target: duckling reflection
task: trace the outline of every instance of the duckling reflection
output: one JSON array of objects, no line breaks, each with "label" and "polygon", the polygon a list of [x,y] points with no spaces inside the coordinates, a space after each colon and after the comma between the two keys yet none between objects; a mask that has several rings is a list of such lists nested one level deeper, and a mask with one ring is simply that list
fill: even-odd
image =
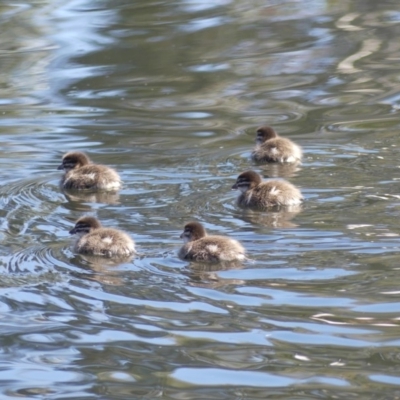
[{"label": "duckling reflection", "polygon": [[107,285],[120,286],[124,284],[123,273],[117,267],[122,264],[131,262],[133,258],[133,255],[129,256],[120,256],[116,258],[109,258],[101,256],[94,256],[85,254],[81,254],[76,256],[71,260],[73,264],[87,271],[88,272],[74,272],[82,278],[88,279],[94,281]]},{"label": "duckling reflection", "polygon": [[213,263],[201,263],[193,262],[182,272],[190,278],[189,284],[190,286],[207,288],[215,288],[227,285],[240,285],[244,283],[244,281],[240,279],[230,279],[224,278],[219,275],[219,272],[229,270],[236,270],[243,269],[243,264],[239,261],[231,261],[227,262]]},{"label": "duckling reflection", "polygon": [[[119,204],[119,192],[115,191],[84,191],[80,190],[62,189],[63,193],[67,200],[72,203],[81,203],[83,202],[90,203]],[[84,207],[89,211],[91,210],[91,207]]]},{"label": "duckling reflection", "polygon": [[61,180],[61,186],[66,189],[75,189],[80,190],[84,189],[105,190],[116,190],[120,189],[122,182],[117,172],[112,168],[102,165],[92,164],[87,155],[82,152],[74,151],[66,153],[63,157],[62,163],[58,168],[58,170],[64,170],[65,173]]},{"label": "duckling reflection", "polygon": [[301,162],[302,156],[302,148],[289,139],[280,137],[272,127],[264,126],[257,129],[256,138],[256,146],[252,153],[252,159],[257,162],[268,162],[291,163],[297,163]]},{"label": "duckling reflection", "polygon": [[242,261],[246,259],[245,250],[241,244],[236,240],[227,237],[214,235],[207,235],[206,231],[200,223],[196,222],[190,222],[185,225],[183,233],[179,236],[186,242],[179,251],[178,255],[182,260],[210,262],[231,261],[237,260]]},{"label": "duckling reflection", "polygon": [[269,163],[265,164],[261,167],[264,173],[272,178],[289,178],[295,176],[297,172],[301,170],[301,163]]},{"label": "duckling reflection", "polygon": [[302,205],[293,205],[295,206],[290,206],[278,208],[277,207],[268,209],[268,212],[264,212],[256,211],[252,209],[245,209],[241,211],[243,212],[237,216],[244,221],[249,222],[255,225],[260,225],[278,229],[287,229],[294,228],[299,225],[291,221],[294,218],[302,211]]},{"label": "duckling reflection", "polygon": [[271,180],[263,182],[260,175],[253,171],[246,171],[239,175],[235,184],[232,186],[232,190],[237,189],[242,191],[237,200],[238,207],[247,208],[251,208],[261,210],[265,210],[271,207],[278,206],[293,206],[301,204],[303,198],[300,191],[295,186],[284,180]]},{"label": "duckling reflection", "polygon": [[103,228],[100,223],[96,218],[88,216],[84,216],[77,221],[73,229],[68,232],[71,234],[79,234],[80,236],[74,246],[74,250],[78,253],[96,256],[115,257],[125,257],[133,255],[136,252],[133,240],[125,232],[111,228]]}]

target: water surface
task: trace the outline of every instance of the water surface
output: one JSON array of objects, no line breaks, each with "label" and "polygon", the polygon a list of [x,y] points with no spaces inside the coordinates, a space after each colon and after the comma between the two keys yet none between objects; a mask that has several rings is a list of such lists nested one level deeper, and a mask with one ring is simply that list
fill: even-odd
[{"label": "water surface", "polygon": [[[3,31],[1,45],[1,110],[0,263],[1,271],[0,304],[1,398],[90,399],[164,398],[169,399],[319,399],[342,398],[382,399],[399,397],[399,245],[400,175],[398,158],[399,134],[399,47],[400,13],[396,2],[367,0],[298,2],[294,1],[104,1],[94,3],[78,0],[66,2],[3,3],[0,12]],[[239,173],[251,167],[266,177],[285,177],[300,188],[306,199],[301,211],[245,212],[237,208],[231,187]],[[74,255],[68,231],[82,214],[96,215],[104,224],[128,231],[136,242],[140,255],[117,266],[109,260]],[[249,253],[249,261],[224,265],[189,264],[176,258],[181,230],[189,219],[201,220],[210,233],[226,234],[241,241]],[[94,161],[116,167],[125,185],[118,194],[73,195],[60,191],[57,167],[64,152],[75,149],[87,152]],[[304,147],[305,159],[300,167],[253,165],[249,159],[258,125],[269,124]]]}]

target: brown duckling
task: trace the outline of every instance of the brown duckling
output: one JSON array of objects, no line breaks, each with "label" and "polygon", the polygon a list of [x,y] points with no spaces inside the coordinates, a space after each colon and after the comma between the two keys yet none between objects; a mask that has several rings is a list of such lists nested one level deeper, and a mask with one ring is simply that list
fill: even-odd
[{"label": "brown duckling", "polygon": [[241,173],[238,177],[235,184],[232,186],[232,190],[237,189],[242,192],[237,199],[237,203],[240,207],[247,208],[255,208],[261,210],[276,206],[290,206],[299,205],[303,200],[301,192],[292,184],[284,180],[276,180],[262,181],[262,177],[252,170]]},{"label": "brown duckling", "polygon": [[256,146],[251,155],[252,159],[257,162],[268,162],[291,163],[297,163],[301,162],[302,156],[302,148],[289,139],[280,137],[272,127],[264,126],[257,129],[256,138]]},{"label": "brown duckling", "polygon": [[66,189],[80,189],[115,190],[120,189],[122,182],[117,172],[112,168],[102,165],[93,164],[85,153],[77,151],[67,152],[63,157],[62,163],[58,168],[58,170],[66,170],[61,182],[62,187]]},{"label": "brown duckling", "polygon": [[214,235],[207,235],[205,228],[199,222],[190,222],[185,225],[183,233],[179,236],[186,242],[179,251],[178,256],[183,260],[210,262],[231,261],[237,260],[241,261],[246,259],[245,254],[245,250],[241,244],[236,240],[227,237]]},{"label": "brown duckling", "polygon": [[75,244],[74,249],[77,253],[99,256],[113,257],[114,256],[125,257],[135,253],[135,249],[134,242],[129,235],[122,231],[111,228],[104,228],[96,218],[88,216],[85,216],[78,219],[73,229],[68,232],[71,234],[79,234],[80,236]]}]

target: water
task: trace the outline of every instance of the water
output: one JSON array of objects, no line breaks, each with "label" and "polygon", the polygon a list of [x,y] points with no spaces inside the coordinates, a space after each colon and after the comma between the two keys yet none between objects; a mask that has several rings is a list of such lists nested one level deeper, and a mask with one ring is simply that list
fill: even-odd
[{"label": "water", "polygon": [[[1,156],[2,183],[0,187],[0,309],[0,398],[91,399],[163,398],[168,399],[386,399],[399,398],[399,240],[400,175],[398,157],[399,135],[399,44],[400,13],[396,1],[311,1],[307,3],[295,1],[118,1],[90,2],[78,0],[1,4]],[[306,200],[301,210],[289,212],[244,212],[235,206],[236,193],[229,190],[239,173],[251,167],[265,176],[283,176],[301,188]],[[96,215],[104,224],[126,230],[136,240],[139,256],[122,264],[73,254],[68,231],[82,214]],[[119,194],[88,196],[61,193],[57,167],[64,152],[74,149],[86,151],[94,161],[116,167],[125,182]],[[223,265],[187,264],[176,257],[183,225],[192,218],[201,221],[210,232],[229,235],[241,241],[249,252],[249,262]],[[267,123],[303,146],[305,159],[299,168],[252,164],[249,158],[258,126]]]}]

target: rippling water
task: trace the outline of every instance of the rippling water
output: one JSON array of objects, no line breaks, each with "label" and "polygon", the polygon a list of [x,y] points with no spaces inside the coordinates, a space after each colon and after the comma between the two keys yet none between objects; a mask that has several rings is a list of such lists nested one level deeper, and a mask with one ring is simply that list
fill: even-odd
[{"label": "rippling water", "polygon": [[[1,398],[176,399],[390,399],[400,397],[399,254],[400,173],[398,155],[400,121],[399,108],[400,11],[396,2],[388,0],[313,1],[198,1],[194,0],[97,2],[65,1],[1,4],[1,150],[0,222]],[[268,212],[243,211],[235,206],[236,193],[229,190],[238,174],[250,167],[267,177],[285,177],[300,188],[306,199],[302,209]],[[73,254],[68,231],[82,214],[96,215],[104,224],[126,230],[136,240],[139,256],[121,263]],[[182,226],[190,219],[200,220],[210,232],[229,235],[241,241],[249,252],[248,262],[217,265],[189,264],[176,258]],[[85,151],[97,162],[116,167],[125,182],[120,193],[79,194],[61,192],[56,169],[64,152],[74,149]],[[257,126],[267,123],[303,146],[305,158],[301,166],[252,165],[250,158]]]}]

